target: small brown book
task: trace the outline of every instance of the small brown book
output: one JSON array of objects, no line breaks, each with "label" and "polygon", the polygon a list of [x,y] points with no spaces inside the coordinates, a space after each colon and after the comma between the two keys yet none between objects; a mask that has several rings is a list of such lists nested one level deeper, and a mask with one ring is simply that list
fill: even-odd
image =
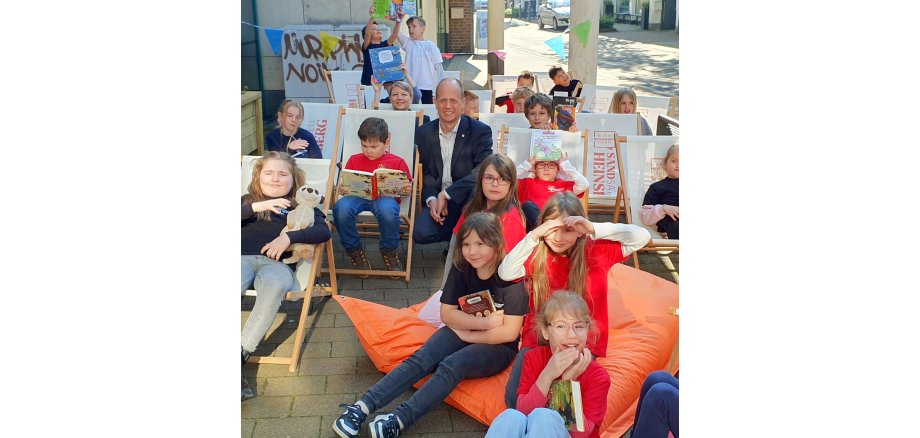
[{"label": "small brown book", "polygon": [[458,299],[459,305],[464,312],[473,315],[483,317],[487,316],[496,310],[495,304],[492,298],[491,293],[487,290],[485,290],[462,296]]}]

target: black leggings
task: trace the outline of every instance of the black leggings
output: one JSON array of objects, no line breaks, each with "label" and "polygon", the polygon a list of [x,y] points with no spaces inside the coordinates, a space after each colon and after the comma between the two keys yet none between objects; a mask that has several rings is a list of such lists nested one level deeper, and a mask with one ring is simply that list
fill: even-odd
[{"label": "black leggings", "polygon": [[433,90],[428,90],[420,89],[421,95],[421,103],[424,104],[433,104]]}]

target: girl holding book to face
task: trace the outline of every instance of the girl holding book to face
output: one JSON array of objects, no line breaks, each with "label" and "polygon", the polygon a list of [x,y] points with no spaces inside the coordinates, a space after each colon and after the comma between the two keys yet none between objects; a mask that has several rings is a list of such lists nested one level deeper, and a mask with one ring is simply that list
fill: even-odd
[{"label": "girl holding book to face", "polygon": [[[372,200],[350,195],[340,197],[333,206],[333,218],[346,254],[355,268],[368,270],[372,269],[364,251],[356,227],[356,216],[362,212],[371,211],[378,222],[380,230],[379,248],[386,270],[391,271],[403,271],[397,251],[400,241],[399,233],[400,221],[400,205],[398,199],[390,196],[380,196],[376,199]],[[404,172],[407,178],[411,178],[411,173],[403,158],[388,152],[391,137],[385,119],[370,117],[363,121],[359,128],[358,133],[361,143],[362,152],[351,156],[345,164],[345,169],[372,173],[379,168],[391,169]],[[341,183],[341,177],[337,190],[340,195],[346,194],[345,188]]]},{"label": "girl holding book to face", "polygon": [[[585,300],[576,294],[568,291],[556,291],[534,318],[539,346],[527,351],[524,358],[516,408],[506,410],[493,421],[486,437],[524,437],[539,431],[540,436],[559,437],[599,437],[598,430],[606,411],[606,397],[611,381],[606,371],[592,359],[586,344],[589,338],[596,337],[598,333]],[[570,380],[579,382],[581,394],[581,411],[584,417],[584,431],[579,433],[573,426],[566,427],[566,422],[557,410],[550,408],[550,388],[556,380]]]},{"label": "girl holding book to face", "polygon": [[[564,289],[573,291],[587,302],[592,319],[597,323],[598,335],[594,342],[589,340],[588,347],[594,356],[606,357],[608,320],[607,315],[607,273],[614,264],[624,260],[650,240],[650,233],[639,225],[612,223],[594,223],[587,220],[581,201],[573,193],[563,192],[556,194],[547,201],[538,220],[539,225],[524,238],[508,255],[499,268],[499,274],[502,279],[510,281],[526,276],[530,278],[530,307],[532,311],[525,319],[522,341],[522,352],[537,345],[537,338],[533,329],[535,316],[556,290]],[[506,389],[506,402],[509,407],[514,407],[520,374],[520,361],[524,358],[519,354]]]},{"label": "girl holding book to face", "polygon": [[304,117],[304,108],[300,102],[287,99],[282,102],[278,110],[277,117],[279,128],[266,134],[265,143],[265,152],[272,151],[284,152],[292,156],[302,158],[322,158],[322,152],[314,136],[308,131],[300,127]]},{"label": "girl holding book to face", "polygon": [[[342,405],[345,409],[332,427],[339,436],[351,438],[358,434],[363,423],[370,414],[390,403],[420,379],[433,373],[432,378],[388,415],[379,415],[369,425],[371,437],[396,437],[443,401],[463,379],[493,376],[508,367],[515,355],[523,319],[528,310],[526,291],[522,282],[506,282],[497,277],[496,270],[505,253],[505,244],[498,216],[487,212],[479,212],[469,216],[459,230],[461,249],[453,259],[448,281],[440,298],[442,319],[446,325],[437,330],[422,347],[379,381],[353,405]],[[484,317],[478,317],[460,310],[459,299],[466,295],[487,290],[500,309]]]}]

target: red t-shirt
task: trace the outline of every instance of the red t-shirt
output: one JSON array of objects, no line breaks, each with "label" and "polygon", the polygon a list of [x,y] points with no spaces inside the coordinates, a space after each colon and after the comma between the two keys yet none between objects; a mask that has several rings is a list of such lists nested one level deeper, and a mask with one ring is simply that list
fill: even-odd
[{"label": "red t-shirt", "polygon": [[[544,181],[537,178],[525,178],[518,180],[518,197],[520,202],[532,201],[542,210],[546,202],[554,195],[559,192],[574,192],[574,181],[561,180],[557,179],[553,181]],[[583,197],[584,192],[578,195],[579,198]]]},{"label": "red t-shirt", "polygon": [[[511,208],[502,215],[502,231],[505,241],[505,253],[509,252],[523,239],[526,234],[526,228],[520,213],[517,209]],[[457,234],[465,219],[465,215],[462,214],[453,230],[453,234]]]},{"label": "red t-shirt", "polygon": [[[582,404],[585,420],[594,426],[589,433],[571,432],[573,437],[584,436],[599,438],[599,428],[602,423],[606,412],[607,394],[611,384],[609,374],[593,359],[585,371],[578,378],[582,394]],[[552,352],[549,346],[540,346],[526,352],[523,362],[518,393],[518,400],[517,409],[528,416],[535,408],[545,407],[548,400],[548,393],[545,398],[530,399],[522,404],[522,396],[527,396],[530,392],[539,376],[552,356]],[[538,395],[543,396],[536,388]]]},{"label": "red t-shirt", "polygon": [[368,172],[372,172],[379,168],[404,171],[411,181],[412,175],[404,159],[394,154],[387,152],[382,157],[377,160],[370,160],[361,153],[352,155],[345,164],[345,169]]},{"label": "red t-shirt", "polygon": [[[596,357],[606,357],[608,330],[607,298],[608,292],[607,273],[614,264],[625,260],[620,242],[601,239],[597,240],[588,238],[586,249],[587,276],[586,281],[586,300],[593,319],[598,330],[597,338],[592,343],[592,337],[589,333],[587,346]],[[569,258],[549,251],[546,266],[549,283],[549,292],[543,302],[549,299],[553,291],[560,290],[571,290],[567,283],[569,271]],[[522,335],[522,347],[537,347],[537,336],[533,329],[534,325],[533,319],[536,311],[533,298],[533,291],[529,290],[529,297],[530,312],[525,316]],[[533,274],[532,261],[535,250],[525,264],[525,275],[530,278]]]}]

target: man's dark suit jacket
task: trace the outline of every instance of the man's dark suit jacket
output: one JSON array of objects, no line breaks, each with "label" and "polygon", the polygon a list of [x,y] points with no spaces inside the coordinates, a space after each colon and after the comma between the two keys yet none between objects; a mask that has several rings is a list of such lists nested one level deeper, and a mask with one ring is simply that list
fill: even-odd
[{"label": "man's dark suit jacket", "polygon": [[[490,126],[464,115],[460,119],[455,139],[451,163],[451,175],[453,183],[446,190],[450,199],[464,206],[474,190],[480,163],[492,153],[492,134]],[[422,203],[431,196],[437,197],[442,189],[442,181],[443,163],[440,150],[439,120],[435,119],[417,128],[415,138],[422,166],[423,182]]]}]

